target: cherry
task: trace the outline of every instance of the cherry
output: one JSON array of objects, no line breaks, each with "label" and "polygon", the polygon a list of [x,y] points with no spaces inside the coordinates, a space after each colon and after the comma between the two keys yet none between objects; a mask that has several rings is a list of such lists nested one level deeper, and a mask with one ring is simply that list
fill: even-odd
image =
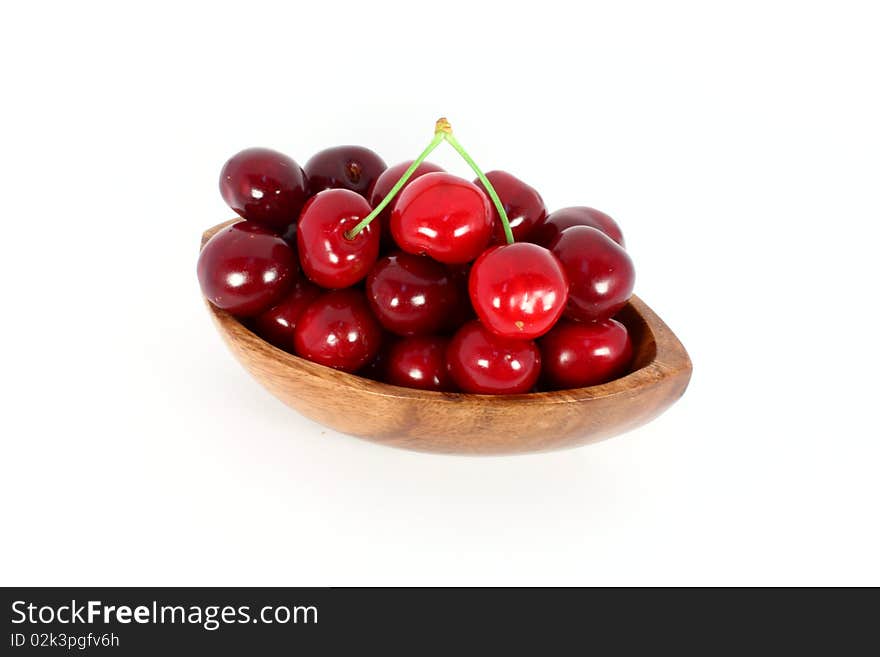
[{"label": "cherry", "polygon": [[485,248],[491,235],[492,225],[489,200],[483,192],[471,182],[445,173],[438,172],[423,175],[409,185],[400,195],[391,215],[391,229],[394,239],[405,252],[416,254],[426,254],[441,262],[451,264],[465,263],[477,257]]},{"label": "cherry", "polygon": [[446,350],[449,342],[447,338],[431,336],[419,336],[401,339],[390,348],[385,373],[385,381],[394,385],[426,390],[443,391],[451,391],[456,388],[449,375],[446,363]]},{"label": "cherry", "polygon": [[365,277],[377,259],[379,250],[379,234],[372,224],[366,227],[351,239],[345,234],[372,211],[366,200],[354,192],[343,189],[331,189],[319,193],[307,202],[300,216],[297,231],[297,246],[303,271],[310,280],[323,287],[332,289],[348,287]]},{"label": "cherry", "polygon": [[577,323],[563,320],[539,341],[542,358],[542,379],[549,387],[563,389],[583,387],[600,384],[614,379],[625,373],[631,361],[633,350],[630,338],[624,325],[612,319],[589,323]]},{"label": "cherry", "polygon": [[[376,180],[369,193],[368,199],[373,209],[381,202],[414,161],[410,160],[392,166],[383,171]],[[391,202],[374,220],[378,222],[383,248],[391,248],[393,244],[390,228],[390,217],[397,198],[396,196]],[[401,189],[405,189],[413,180],[428,173],[437,172],[445,172],[442,168],[432,163],[425,161],[420,163],[414,172]]]},{"label": "cherry", "polygon": [[225,202],[239,215],[248,220],[283,232],[290,223],[294,222],[307,198],[306,180],[302,169],[294,160],[283,154],[267,148],[249,148],[234,155],[223,166],[220,177],[220,191]]},{"label": "cherry", "polygon": [[382,334],[381,328],[370,312],[363,294],[354,288],[327,292],[311,303],[299,317],[295,329],[294,344],[297,355],[323,365],[348,372],[355,372],[373,359],[380,349]]},{"label": "cherry", "polygon": [[311,302],[318,298],[322,293],[321,289],[304,279],[300,278],[294,283],[290,292],[277,304],[253,318],[251,325],[255,332],[268,342],[286,351],[293,353],[295,349],[294,344],[294,337],[297,320]]},{"label": "cherry", "polygon": [[350,145],[328,148],[321,151],[310,158],[303,169],[308,177],[310,192],[313,195],[326,189],[342,188],[355,192],[366,198],[371,187],[387,167],[381,157],[372,150],[363,147]]},{"label": "cherry", "polygon": [[623,235],[617,223],[608,215],[598,210],[583,206],[575,206],[561,209],[547,215],[545,219],[537,225],[529,236],[528,240],[546,247],[565,229],[575,226],[589,226],[600,230],[621,246],[625,247]]},{"label": "cherry", "polygon": [[533,388],[540,374],[540,352],[533,341],[509,339],[495,335],[475,320],[466,324],[456,332],[447,349],[446,356],[450,375],[459,388],[466,392],[488,394],[512,394],[528,392]]},{"label": "cherry", "polygon": [[197,267],[198,277],[203,294],[213,305],[234,315],[244,317],[259,314],[281,300],[299,275],[293,250],[283,239],[268,229],[250,222],[238,222],[216,233],[204,246],[199,256]]},{"label": "cherry", "polygon": [[633,263],[626,251],[605,234],[595,228],[584,226],[574,226],[561,232],[550,245],[550,250],[562,263],[570,284],[566,317],[581,321],[593,321],[611,317],[625,305],[632,294],[635,278]]},{"label": "cherry", "polygon": [[493,247],[482,254],[473,265],[469,279],[469,292],[472,305],[484,326],[499,336],[520,339],[532,339],[540,336],[550,330],[565,310],[568,294],[568,280],[561,264],[551,252],[538,245],[522,242]]},{"label": "cherry", "polygon": [[366,287],[367,295],[372,311],[386,329],[402,336],[423,335],[439,332],[446,327],[450,315],[462,303],[459,290],[446,267],[426,257],[403,253],[397,253],[380,259],[367,278]]},{"label": "cherry", "polygon": [[[546,209],[542,198],[536,190],[511,174],[504,171],[491,171],[484,174],[498,195],[506,212],[515,241],[524,241],[535,226],[544,221],[546,214]],[[493,204],[491,211],[493,222],[493,243],[504,244],[506,240],[502,222],[497,210]],[[478,177],[472,182],[488,195],[487,191]]]}]

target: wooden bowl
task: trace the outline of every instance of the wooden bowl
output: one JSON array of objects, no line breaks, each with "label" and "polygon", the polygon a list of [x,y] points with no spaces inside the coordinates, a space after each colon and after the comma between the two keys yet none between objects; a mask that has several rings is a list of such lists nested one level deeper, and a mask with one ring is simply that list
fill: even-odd
[{"label": "wooden bowl", "polygon": [[[658,416],[684,393],[693,369],[687,353],[675,335],[645,303],[634,296],[616,318],[628,327],[635,348],[631,374],[605,384],[570,390],[513,395],[487,395],[430,392],[389,385],[331,369],[280,350],[257,336],[231,315],[206,302],[219,331],[234,356],[255,379],[281,401],[315,421],[341,432],[390,446],[428,452],[480,455],[524,453],[573,447],[608,438],[641,425]],[[202,245],[218,231],[236,221],[232,219],[204,232]]]}]

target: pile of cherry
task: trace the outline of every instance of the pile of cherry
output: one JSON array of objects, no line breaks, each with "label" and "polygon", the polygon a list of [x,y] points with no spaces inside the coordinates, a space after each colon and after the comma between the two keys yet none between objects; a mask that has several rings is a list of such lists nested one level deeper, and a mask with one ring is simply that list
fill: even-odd
[{"label": "pile of cherry", "polygon": [[[202,291],[211,303],[235,316],[268,342],[313,362],[396,385],[429,390],[497,394],[582,387],[606,382],[627,373],[633,349],[625,326],[612,318],[631,297],[635,274],[618,226],[608,215],[588,207],[570,207],[548,214],[538,192],[506,171],[482,174],[445,125],[419,159],[389,167],[373,150],[352,146],[329,148],[313,156],[302,169],[293,159],[273,150],[252,147],[233,156],[223,167],[219,184],[223,198],[244,220],[220,230],[204,245],[197,267]],[[423,160],[444,139],[460,152],[479,177],[472,183]]]}]

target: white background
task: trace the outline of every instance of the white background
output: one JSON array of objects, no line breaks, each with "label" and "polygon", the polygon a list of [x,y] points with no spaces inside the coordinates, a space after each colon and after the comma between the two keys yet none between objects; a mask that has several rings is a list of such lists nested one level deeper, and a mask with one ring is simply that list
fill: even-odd
[{"label": "white background", "polygon": [[[37,585],[644,584],[880,584],[877,384],[877,227],[880,216],[879,23],[871,2],[584,3],[391,2],[239,2],[208,3],[6,3],[0,11],[2,238],[2,417],[0,583]],[[202,305],[194,271],[200,231],[232,216],[216,190],[219,168],[229,155],[252,144],[276,147],[303,163],[315,150],[351,142],[375,148],[391,163],[415,156],[428,141],[437,116],[448,115],[460,139],[485,169],[505,168],[540,189],[550,209],[582,203],[604,209],[621,222],[638,271],[637,292],[667,321],[692,354],[693,384],[680,402],[652,424],[599,445],[566,452],[505,458],[442,457],[392,450],[326,431],[283,406],[252,381],[225,350]],[[445,146],[437,162],[471,177]]]}]

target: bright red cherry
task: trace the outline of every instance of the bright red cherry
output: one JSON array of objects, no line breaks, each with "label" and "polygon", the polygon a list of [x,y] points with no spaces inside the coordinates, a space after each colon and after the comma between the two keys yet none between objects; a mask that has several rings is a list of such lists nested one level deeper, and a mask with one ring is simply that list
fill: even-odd
[{"label": "bright red cherry", "polygon": [[578,323],[563,320],[538,342],[542,357],[542,380],[551,388],[565,389],[591,386],[610,381],[624,374],[631,362],[633,350],[630,338],[624,325],[612,319],[589,323]]},{"label": "bright red cherry", "polygon": [[[378,223],[377,227],[380,231],[382,246],[386,249],[393,247],[393,241],[390,230],[390,219],[391,213],[399,198],[399,194],[414,180],[425,174],[435,172],[445,172],[442,168],[430,162],[422,161],[401,189],[398,194],[372,222]],[[373,209],[384,199],[412,163],[414,161],[410,160],[389,167],[379,175],[369,193],[368,199]]]},{"label": "bright red cherry", "polygon": [[225,202],[236,212],[245,219],[283,232],[297,217],[308,196],[306,182],[302,169],[294,160],[283,154],[267,148],[249,148],[238,153],[229,159],[222,168],[220,178],[220,191]]},{"label": "bright red cherry", "polygon": [[474,320],[466,324],[456,333],[448,346],[446,356],[450,375],[459,388],[466,392],[486,394],[512,394],[529,392],[535,384],[540,374],[541,360],[539,350],[533,341],[504,338],[496,335]]},{"label": "bright red cherry", "polygon": [[446,338],[431,336],[419,336],[401,339],[390,348],[385,371],[385,381],[394,385],[426,390],[443,391],[451,391],[456,388],[449,375],[446,362],[446,349],[450,340]]},{"label": "bright red cherry", "polygon": [[354,192],[342,189],[331,189],[319,193],[307,202],[299,218],[296,241],[302,268],[308,278],[320,286],[333,289],[348,287],[365,277],[377,259],[379,250],[379,235],[372,223],[350,239],[345,235],[372,211],[365,199]]},{"label": "bright red cherry", "polygon": [[617,223],[608,215],[598,210],[583,206],[575,206],[561,209],[547,215],[543,221],[539,222],[529,236],[527,240],[546,247],[565,229],[575,226],[589,226],[600,230],[621,246],[625,247],[623,235]]},{"label": "bright red cherry", "polygon": [[426,254],[438,261],[449,264],[465,263],[475,259],[485,248],[491,235],[492,225],[489,200],[481,190],[470,182],[446,173],[437,172],[424,175],[413,182],[400,194],[391,216],[391,229],[394,239],[405,252],[416,254]]},{"label": "bright red cherry", "polygon": [[585,226],[575,226],[562,231],[550,245],[550,250],[561,262],[569,280],[569,296],[565,316],[580,321],[594,321],[611,317],[627,303],[633,291],[635,276],[633,263],[626,251],[598,229]]},{"label": "bright red cherry", "polygon": [[316,300],[322,293],[322,289],[302,278],[294,283],[292,289],[279,303],[253,318],[251,322],[251,326],[255,332],[267,341],[280,348],[291,353],[295,352],[294,341],[295,328],[298,319],[312,301]]},{"label": "bright red cherry", "polygon": [[[543,199],[536,190],[511,174],[504,171],[491,171],[484,174],[498,195],[506,212],[515,241],[525,241],[533,228],[544,220],[546,216],[546,209]],[[493,202],[490,207],[493,220],[493,243],[504,244],[506,240],[502,222],[495,207]],[[473,182],[488,196],[485,188],[480,180],[476,178]]]},{"label": "bright red cherry", "polygon": [[450,316],[462,301],[458,288],[449,271],[441,264],[426,257],[399,252],[380,259],[367,277],[366,290],[371,309],[382,325],[388,330],[402,336],[425,335],[440,332],[446,327]]},{"label": "bright red cherry", "polygon": [[330,367],[348,372],[355,372],[370,362],[377,354],[381,346],[382,334],[381,328],[370,312],[363,293],[354,288],[327,292],[311,303],[299,317],[296,324],[294,342],[296,354],[311,361]]},{"label": "bright red cherry", "polygon": [[387,167],[381,157],[372,150],[358,146],[339,146],[323,150],[310,158],[304,168],[309,184],[310,193],[313,195],[326,189],[342,188],[355,192],[366,198],[371,187]]},{"label": "bright red cherry", "polygon": [[299,275],[293,250],[283,239],[268,229],[249,222],[239,222],[219,231],[205,244],[198,259],[197,274],[203,294],[215,306],[239,317],[257,315],[277,303],[283,298]]},{"label": "bright red cherry", "polygon": [[500,336],[521,339],[534,339],[549,331],[565,310],[568,294],[568,280],[561,264],[551,252],[540,246],[524,242],[493,247],[483,253],[476,261],[471,270],[469,280],[469,293],[472,305],[484,326]]}]

